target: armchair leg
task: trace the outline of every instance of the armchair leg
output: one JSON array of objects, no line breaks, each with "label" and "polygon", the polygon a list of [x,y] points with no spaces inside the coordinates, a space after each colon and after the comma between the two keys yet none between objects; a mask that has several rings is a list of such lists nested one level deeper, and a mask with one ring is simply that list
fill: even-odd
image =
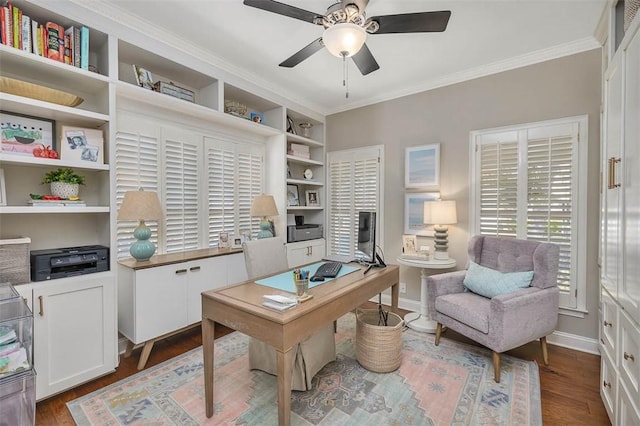
[{"label": "armchair leg", "polygon": [[500,383],[500,354],[494,351],[493,352],[493,359],[494,375],[494,379],[496,383]]},{"label": "armchair leg", "polygon": [[544,365],[548,365],[549,364],[548,359],[548,351],[547,347],[546,336],[544,336],[540,338],[540,341],[543,358]]},{"label": "armchair leg", "polygon": [[438,346],[439,344],[440,338],[442,331],[442,324],[438,322],[436,327],[435,340],[435,345]]}]

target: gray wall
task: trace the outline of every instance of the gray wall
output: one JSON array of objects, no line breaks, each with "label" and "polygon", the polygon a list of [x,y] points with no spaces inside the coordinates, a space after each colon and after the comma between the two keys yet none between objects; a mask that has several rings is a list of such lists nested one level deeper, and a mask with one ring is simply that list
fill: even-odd
[{"label": "gray wall", "polygon": [[[440,166],[440,191],[443,199],[456,199],[458,212],[458,224],[449,227],[450,256],[458,260],[458,269],[464,268],[466,260],[466,244],[469,238],[469,131],[588,114],[589,124],[589,148],[587,246],[587,313],[584,319],[560,315],[558,331],[597,339],[598,291],[599,169],[600,114],[601,92],[601,50],[595,49],[590,51],[457,84],[332,115],[327,118],[327,150],[330,151],[381,144],[385,146],[384,250],[386,259],[392,263],[401,252],[401,237],[403,233],[404,189],[404,155],[406,147],[435,143],[441,143]],[[420,282],[418,269],[401,267],[401,281],[407,282],[407,294],[400,297],[416,300],[420,298]],[[433,244],[429,238],[419,238],[419,244]]]}]

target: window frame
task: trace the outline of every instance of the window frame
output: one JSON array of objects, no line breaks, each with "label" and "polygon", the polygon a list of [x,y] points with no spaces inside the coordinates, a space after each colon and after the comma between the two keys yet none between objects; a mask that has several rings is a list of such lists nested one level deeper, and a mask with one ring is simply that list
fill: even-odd
[{"label": "window frame", "polygon": [[[569,292],[561,291],[560,300],[560,313],[580,317],[587,313],[586,300],[586,281],[587,207],[588,135],[588,115],[570,117],[471,131],[469,136],[470,144],[469,167],[470,171],[469,208],[469,230],[471,235],[480,234],[479,213],[480,200],[479,193],[480,180],[478,175],[480,170],[479,157],[479,139],[494,134],[510,132],[521,132],[543,127],[549,127],[574,124],[578,126],[578,139],[575,145],[574,160],[571,168],[577,168],[572,187],[573,201],[571,210],[576,212],[574,218],[576,222],[572,229],[572,252],[575,264],[572,268],[574,272]],[[518,191],[518,207],[524,202],[526,207],[527,200],[526,171],[527,161],[526,138],[518,137],[518,186],[524,185],[525,191]],[[526,230],[526,216],[518,215],[518,233],[524,226]],[[519,207],[519,211],[526,210]]]}]

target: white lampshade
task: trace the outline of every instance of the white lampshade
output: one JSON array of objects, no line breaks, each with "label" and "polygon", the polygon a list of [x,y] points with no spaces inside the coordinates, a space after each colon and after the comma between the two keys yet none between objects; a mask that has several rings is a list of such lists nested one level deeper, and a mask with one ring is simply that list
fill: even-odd
[{"label": "white lampshade", "polygon": [[366,39],[366,32],[364,28],[352,23],[338,23],[326,29],[323,34],[322,40],[330,53],[338,57],[349,57],[357,53],[362,47]]},{"label": "white lampshade", "polygon": [[435,224],[440,225],[453,224],[457,223],[457,218],[456,205],[455,200],[441,201],[428,201],[424,203],[424,224]]},{"label": "white lampshade", "polygon": [[164,215],[161,205],[156,192],[150,191],[145,191],[141,189],[138,191],[127,191],[125,194],[124,199],[118,213],[117,220],[159,220],[163,219]]},{"label": "white lampshade", "polygon": [[278,214],[277,208],[274,199],[272,195],[266,195],[262,194],[254,198],[250,211],[250,215],[253,217],[260,217],[277,216]]}]

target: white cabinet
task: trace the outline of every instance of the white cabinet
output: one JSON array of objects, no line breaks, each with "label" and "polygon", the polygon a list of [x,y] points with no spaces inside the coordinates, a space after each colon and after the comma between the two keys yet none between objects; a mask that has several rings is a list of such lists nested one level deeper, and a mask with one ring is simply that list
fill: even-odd
[{"label": "white cabinet", "polygon": [[[120,333],[131,342],[127,351],[129,354],[133,346],[141,343],[145,344],[138,366],[139,370],[143,368],[155,341],[200,322],[201,318],[201,293],[246,279],[246,271],[243,254],[237,252],[221,255],[215,249],[154,256],[151,262],[138,262],[127,260],[119,262],[118,295],[118,325]],[[190,260],[190,256],[195,256],[194,260]],[[207,252],[207,256],[200,253]]]},{"label": "white cabinet", "polygon": [[289,267],[294,268],[298,266],[314,262],[321,261],[325,254],[325,239],[317,239],[313,240],[305,241],[287,244],[287,256]]},{"label": "white cabinet", "polygon": [[32,297],[34,320],[34,365],[37,371],[36,382],[36,399],[39,400],[114,370],[117,365],[114,276],[109,272],[28,284],[32,289]]},{"label": "white cabinet", "polygon": [[602,358],[601,371],[601,395],[613,425],[640,424],[640,261],[640,241],[637,235],[640,228],[640,169],[638,161],[640,157],[640,84],[640,34],[640,15],[636,16],[618,46],[616,35],[615,5],[612,5],[610,17],[609,46],[616,39],[617,51],[613,54],[604,75],[604,101],[602,154],[601,229],[601,280],[602,292],[600,310],[600,344]]}]

